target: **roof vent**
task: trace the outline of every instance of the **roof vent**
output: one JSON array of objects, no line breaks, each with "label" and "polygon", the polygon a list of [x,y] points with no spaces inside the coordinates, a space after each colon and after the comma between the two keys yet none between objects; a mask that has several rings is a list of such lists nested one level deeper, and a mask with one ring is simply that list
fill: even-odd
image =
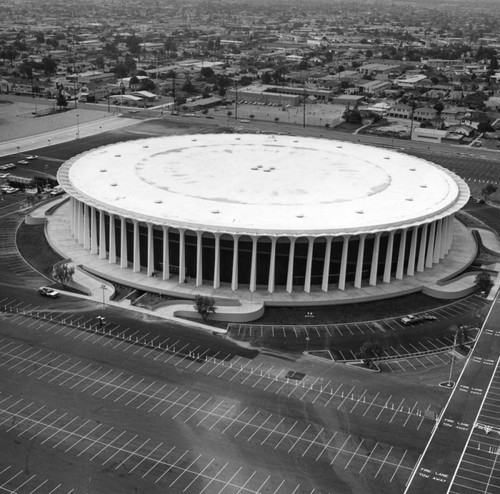
[{"label": "roof vent", "polygon": [[412,202],[413,200],[413,198],[406,198],[405,200],[409,202]]},{"label": "roof vent", "polygon": [[297,214],[296,217],[298,218],[302,218],[305,216],[302,214]]},{"label": "roof vent", "polygon": [[427,188],[427,185],[423,184],[424,185],[420,185],[421,188]]},{"label": "roof vent", "polygon": [[106,170],[108,169],[100,169],[100,172],[104,172],[103,173],[108,171]]},{"label": "roof vent", "polygon": [[384,156],[384,159],[388,159],[387,160],[391,158],[388,156]]},{"label": "roof vent", "polygon": [[111,183],[110,186],[115,187],[117,186],[117,183]]},{"label": "roof vent", "polygon": [[212,214],[218,214],[221,212],[218,210],[212,210],[212,212],[211,210]]},{"label": "roof vent", "polygon": [[160,204],[164,202],[160,199],[158,199],[154,201],[156,204]]},{"label": "roof vent", "polygon": [[409,171],[416,171],[416,169],[414,168],[410,168]]},{"label": "roof vent", "polygon": [[117,154],[117,155],[114,156],[116,157],[121,157],[121,154]]},{"label": "roof vent", "polygon": [[362,210],[357,210],[356,213],[359,214],[364,214],[364,211]]},{"label": "roof vent", "polygon": [[143,148],[149,148],[149,146],[147,145],[143,145]]}]

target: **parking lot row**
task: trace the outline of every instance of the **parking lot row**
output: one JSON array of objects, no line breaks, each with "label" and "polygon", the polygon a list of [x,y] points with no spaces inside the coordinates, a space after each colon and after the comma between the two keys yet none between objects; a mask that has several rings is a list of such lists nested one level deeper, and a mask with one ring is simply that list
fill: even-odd
[{"label": "parking lot row", "polygon": [[479,413],[475,422],[472,426],[468,442],[449,489],[449,494],[467,494],[473,492],[488,494],[500,493],[500,370],[499,365],[500,359],[497,359],[495,370],[484,397]]},{"label": "parking lot row", "polygon": [[244,467],[221,462],[215,457],[199,454],[195,451],[184,450],[126,431],[117,429],[92,420],[77,416],[71,417],[68,413],[46,408],[43,404],[32,402],[15,396],[0,394],[0,426],[30,441],[37,440],[41,446],[57,448],[65,453],[99,464],[110,472],[118,471],[117,474],[133,475],[141,479],[145,477],[170,489],[175,485],[175,492],[218,494],[233,492],[287,494],[291,493],[312,494],[314,489],[304,488],[279,478],[275,478],[264,472],[252,471]]},{"label": "parking lot row", "polygon": [[[327,337],[335,337],[365,335],[369,336],[381,332],[402,330],[408,327],[401,322],[400,318],[395,318],[347,323],[329,324],[313,324],[314,312],[310,311],[308,324],[296,325],[266,325],[229,323],[228,330],[239,337],[248,336],[290,338],[302,339],[309,338],[310,344],[314,338],[322,341]],[[430,310],[426,311],[427,314],[434,316],[439,320],[454,318],[474,314],[489,305],[489,301],[483,297],[472,295],[464,299]]]},{"label": "parking lot row", "polygon": [[10,494],[39,494],[73,494],[75,489],[67,490],[60,484],[58,484],[46,478],[42,478],[35,474],[31,474],[24,469],[17,469],[10,465],[0,464],[0,492]]},{"label": "parking lot row", "polygon": [[[188,392],[166,383],[156,382],[111,368],[100,367],[53,352],[41,351],[5,338],[0,341],[0,368],[79,391],[141,409],[149,413],[169,414],[173,418],[200,420],[196,426],[214,427],[213,421],[226,432],[232,427],[230,433],[241,434],[240,426],[249,433],[269,434],[265,441],[282,442],[285,436],[290,434],[287,422],[283,420],[277,425],[278,417],[252,409],[242,411],[234,407],[228,410],[224,401],[216,404],[210,396]],[[213,361],[198,363],[191,361],[185,371],[194,365],[195,372],[204,371],[209,375],[276,394],[353,414],[403,427],[426,430],[433,426],[433,422],[426,419],[431,406],[424,407],[417,402],[403,399],[396,402],[391,396],[370,395],[366,388],[360,395],[354,387],[341,384],[334,388],[331,382],[319,389],[285,377],[274,378],[261,368],[249,373],[245,371],[249,364],[214,365]],[[300,436],[299,431],[306,427],[311,428],[311,424],[296,424],[294,434]],[[310,446],[311,437],[304,436],[305,445]],[[263,417],[265,424],[258,421]]]}]

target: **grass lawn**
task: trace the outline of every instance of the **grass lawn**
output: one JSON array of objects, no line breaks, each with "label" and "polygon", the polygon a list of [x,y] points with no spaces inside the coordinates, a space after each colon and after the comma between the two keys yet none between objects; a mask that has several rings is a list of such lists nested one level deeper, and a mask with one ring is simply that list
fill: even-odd
[{"label": "grass lawn", "polygon": [[33,268],[47,277],[51,278],[53,267],[56,262],[63,260],[63,258],[53,251],[46,239],[44,231],[44,225],[26,225],[23,221],[17,232],[17,236],[16,240],[18,248],[21,254]]},{"label": "grass lawn", "polygon": [[253,324],[273,324],[280,325],[295,324],[302,325],[339,323],[372,320],[400,316],[410,313],[426,311],[443,305],[447,302],[418,293],[410,295],[378,301],[359,304],[351,304],[321,307],[281,307],[267,307],[264,314],[259,320],[251,322]]}]

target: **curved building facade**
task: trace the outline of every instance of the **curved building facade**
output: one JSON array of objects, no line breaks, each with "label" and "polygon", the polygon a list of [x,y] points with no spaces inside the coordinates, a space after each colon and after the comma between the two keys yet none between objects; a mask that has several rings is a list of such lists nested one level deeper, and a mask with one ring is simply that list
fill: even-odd
[{"label": "curved building facade", "polygon": [[302,292],[342,290],[398,280],[432,268],[446,256],[452,246],[454,215],[469,199],[468,186],[455,174],[427,161],[385,149],[315,138],[245,134],[209,134],[153,138],[110,145],[78,155],[66,162],[57,173],[59,182],[70,196],[72,233],[75,239],[93,254],[127,269],[179,283],[192,282],[198,287],[229,288],[233,290]]}]

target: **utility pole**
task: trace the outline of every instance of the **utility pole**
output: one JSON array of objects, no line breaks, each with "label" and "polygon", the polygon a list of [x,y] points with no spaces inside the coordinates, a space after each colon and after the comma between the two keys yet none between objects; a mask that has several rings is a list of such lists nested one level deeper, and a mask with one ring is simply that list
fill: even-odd
[{"label": "utility pole", "polygon": [[237,116],[238,102],[238,85],[236,79],[235,80],[235,120],[237,120]]},{"label": "utility pole", "polygon": [[304,84],[303,93],[303,128],[307,127],[306,126],[306,89]]}]

